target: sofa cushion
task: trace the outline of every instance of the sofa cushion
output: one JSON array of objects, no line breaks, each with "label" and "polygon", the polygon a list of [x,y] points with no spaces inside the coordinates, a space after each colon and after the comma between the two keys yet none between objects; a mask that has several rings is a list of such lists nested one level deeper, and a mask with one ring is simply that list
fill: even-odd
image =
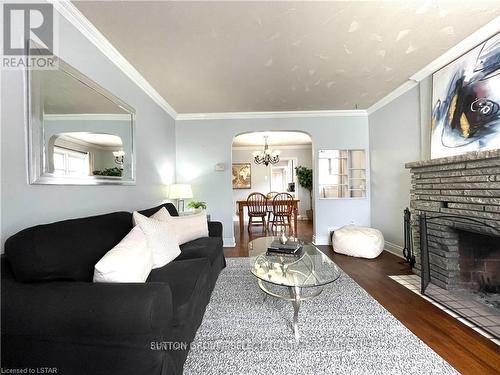
[{"label": "sofa cushion", "polygon": [[176,260],[192,259],[199,258],[209,258],[211,266],[216,260],[222,252],[223,245],[222,238],[218,237],[204,237],[188,242],[180,246],[181,253]]},{"label": "sofa cushion", "polygon": [[[153,269],[148,277],[147,282],[161,282],[168,283],[171,290],[174,309],[173,326],[192,326],[196,317],[200,314],[199,310],[205,308],[210,296],[209,277],[211,268],[208,259],[202,258],[200,259],[192,259],[172,262],[163,267],[157,269]],[[197,326],[191,328],[196,331]]]},{"label": "sofa cushion", "polygon": [[69,220],[35,226],[21,231],[9,238],[5,244],[5,252],[8,258],[16,279],[23,282],[57,280],[92,281],[94,270],[94,265],[111,249],[123,239],[132,228],[132,215],[127,212],[116,212],[108,214]]}]

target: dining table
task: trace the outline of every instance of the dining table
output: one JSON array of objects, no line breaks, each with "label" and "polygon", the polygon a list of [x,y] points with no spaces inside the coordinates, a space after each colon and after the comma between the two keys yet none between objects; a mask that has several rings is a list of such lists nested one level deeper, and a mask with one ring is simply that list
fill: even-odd
[{"label": "dining table", "polygon": [[[296,236],[297,232],[297,225],[298,207],[299,199],[293,199],[293,201],[280,201],[268,200],[267,204],[270,208],[275,204],[282,205],[289,202],[292,204],[293,219],[294,233]],[[237,202],[239,218],[239,223],[240,235],[242,235],[244,231],[244,207],[248,206],[247,200],[238,200]]]}]

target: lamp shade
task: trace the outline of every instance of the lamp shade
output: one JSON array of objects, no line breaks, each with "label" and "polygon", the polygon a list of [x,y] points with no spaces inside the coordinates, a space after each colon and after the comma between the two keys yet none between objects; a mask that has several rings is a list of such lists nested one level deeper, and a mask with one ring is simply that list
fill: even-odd
[{"label": "lamp shade", "polygon": [[193,198],[193,195],[191,185],[187,184],[173,184],[171,185],[170,185],[168,197],[170,199],[184,199]]}]

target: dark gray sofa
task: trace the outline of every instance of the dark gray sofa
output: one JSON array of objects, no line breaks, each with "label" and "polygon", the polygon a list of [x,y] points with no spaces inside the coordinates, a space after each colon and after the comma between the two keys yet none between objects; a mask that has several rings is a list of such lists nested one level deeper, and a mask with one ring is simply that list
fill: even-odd
[{"label": "dark gray sofa", "polygon": [[[197,239],[181,246],[181,255],[174,261],[161,268],[152,271],[146,283],[92,283],[93,269],[96,262],[132,229],[132,214],[128,212],[117,212],[108,214],[36,226],[24,230],[10,237],[5,243],[5,254],[1,260],[2,273],[1,298],[1,365],[3,369],[55,367],[58,374],[122,374],[181,374],[191,343],[200,324],[219,273],[225,266],[222,241],[222,223],[209,222],[209,237]],[[162,205],[141,212],[147,216],[153,215]],[[171,215],[179,215],[173,205],[165,204]]]}]

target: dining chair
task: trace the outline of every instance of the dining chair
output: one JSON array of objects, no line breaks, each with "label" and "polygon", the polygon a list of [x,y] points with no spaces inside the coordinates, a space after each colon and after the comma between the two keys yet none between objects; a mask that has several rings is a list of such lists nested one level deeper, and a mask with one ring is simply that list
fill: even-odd
[{"label": "dining chair", "polygon": [[271,222],[271,216],[273,209],[273,200],[275,196],[279,194],[279,192],[270,191],[266,196],[268,202],[267,210],[268,214],[267,220],[268,226]]},{"label": "dining chair", "polygon": [[292,231],[291,219],[293,212],[293,201],[294,199],[292,195],[288,193],[278,193],[273,199],[273,213],[272,226],[273,231],[278,226],[288,226],[291,233]]},{"label": "dining chair", "polygon": [[[268,205],[267,199],[264,194],[255,192],[250,194],[247,198],[247,203],[249,220],[248,225],[248,231],[250,234],[251,226],[254,225],[262,225],[264,233],[267,229],[266,220]],[[254,218],[260,218],[262,221],[254,223]]]}]

